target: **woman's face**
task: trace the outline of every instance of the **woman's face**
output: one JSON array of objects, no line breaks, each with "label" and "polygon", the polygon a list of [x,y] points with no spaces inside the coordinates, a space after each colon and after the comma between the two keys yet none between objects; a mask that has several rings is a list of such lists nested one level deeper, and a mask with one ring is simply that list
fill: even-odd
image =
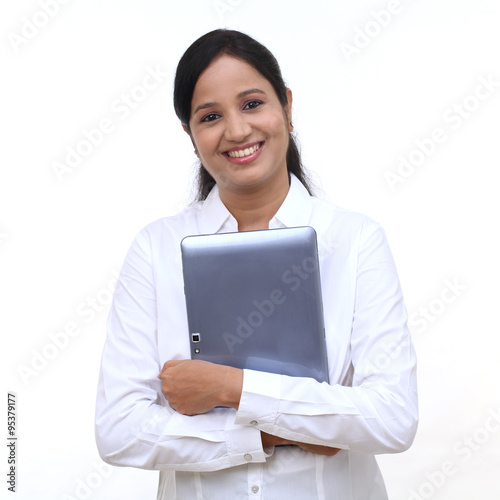
[{"label": "woman's face", "polygon": [[191,105],[190,134],[201,162],[218,183],[220,190],[238,191],[258,188],[265,184],[280,182],[287,176],[286,159],[291,119],[290,114],[292,98],[288,89],[288,105],[283,108],[270,82],[251,66],[245,62],[227,55],[222,55],[202,73],[195,87]]}]

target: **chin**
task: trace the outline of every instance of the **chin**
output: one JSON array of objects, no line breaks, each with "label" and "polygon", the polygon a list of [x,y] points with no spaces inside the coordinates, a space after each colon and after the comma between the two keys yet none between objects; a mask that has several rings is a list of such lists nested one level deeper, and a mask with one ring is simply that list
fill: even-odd
[{"label": "chin", "polygon": [[242,188],[258,186],[264,184],[270,180],[272,176],[269,172],[248,171],[246,172],[242,172],[232,178],[233,183]]}]

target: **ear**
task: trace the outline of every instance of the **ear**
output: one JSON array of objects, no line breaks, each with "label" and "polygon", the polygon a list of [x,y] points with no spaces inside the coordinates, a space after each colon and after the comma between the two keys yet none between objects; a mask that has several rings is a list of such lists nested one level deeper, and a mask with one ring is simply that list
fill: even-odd
[{"label": "ear", "polygon": [[287,118],[289,130],[291,132],[293,131],[292,118],[292,111],[291,113],[292,108],[292,104],[293,98],[291,89],[287,88],[286,94],[287,96],[287,103],[285,106],[285,110]]},{"label": "ear", "polygon": [[194,141],[192,135],[185,124],[182,124],[183,130],[188,134],[195,149],[194,148],[194,152],[199,159],[199,154]]}]

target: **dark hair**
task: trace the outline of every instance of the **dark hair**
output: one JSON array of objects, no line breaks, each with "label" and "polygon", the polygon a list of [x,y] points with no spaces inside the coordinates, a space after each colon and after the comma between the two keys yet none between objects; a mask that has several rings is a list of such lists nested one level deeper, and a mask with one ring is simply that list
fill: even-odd
[{"label": "dark hair", "polygon": [[[189,133],[189,121],[191,113],[191,102],[196,84],[202,72],[218,57],[225,54],[235,57],[249,64],[267,79],[273,87],[282,106],[287,104],[287,88],[283,79],[279,65],[276,59],[268,49],[248,35],[234,30],[218,29],[204,35],[194,42],[186,51],[180,60],[177,68],[174,85],[174,108],[177,115]],[[312,193],[308,180],[303,168],[298,147],[292,134],[290,132],[289,143],[286,158],[288,172],[293,174],[303,183],[310,194]],[[205,200],[216,181],[200,162],[198,174],[198,187],[197,200]]]}]

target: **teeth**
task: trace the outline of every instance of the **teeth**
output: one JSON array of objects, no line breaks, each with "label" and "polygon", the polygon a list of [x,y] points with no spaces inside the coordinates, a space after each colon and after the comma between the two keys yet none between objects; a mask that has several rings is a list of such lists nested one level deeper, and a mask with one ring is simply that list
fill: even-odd
[{"label": "teeth", "polygon": [[256,145],[250,148],[247,148],[243,150],[234,151],[228,152],[228,156],[232,158],[240,158],[248,156],[252,154],[257,151],[260,148],[260,144],[256,144]]}]

